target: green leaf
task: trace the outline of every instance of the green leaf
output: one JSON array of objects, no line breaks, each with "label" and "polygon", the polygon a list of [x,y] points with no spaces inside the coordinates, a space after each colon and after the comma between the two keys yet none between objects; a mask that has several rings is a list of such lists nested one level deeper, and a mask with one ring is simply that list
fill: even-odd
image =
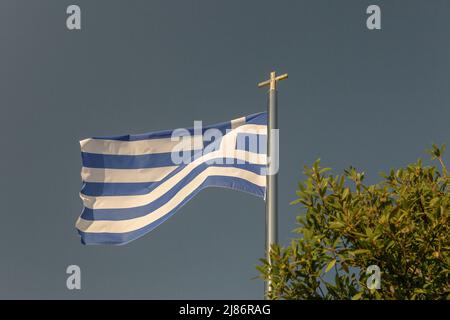
[{"label": "green leaf", "polygon": [[370,253],[371,251],[367,249],[358,249],[356,250],[348,252],[353,255],[357,255],[362,254]]},{"label": "green leaf", "polygon": [[342,199],[344,200],[348,197],[350,193],[350,189],[348,188],[346,188],[343,193],[342,195]]},{"label": "green leaf", "polygon": [[332,259],[334,260],[331,260],[328,264],[326,268],[325,273],[329,272],[334,266],[336,262],[336,259]]},{"label": "green leaf", "polygon": [[432,199],[429,204],[430,207],[434,207],[437,203],[441,201],[441,198],[437,197],[437,198]]},{"label": "green leaf", "polygon": [[360,300],[363,294],[363,292],[360,292],[356,294],[352,297],[352,300]]},{"label": "green leaf", "polygon": [[345,227],[345,224],[341,222],[337,221],[336,221],[329,223],[329,228],[334,229],[340,229]]}]

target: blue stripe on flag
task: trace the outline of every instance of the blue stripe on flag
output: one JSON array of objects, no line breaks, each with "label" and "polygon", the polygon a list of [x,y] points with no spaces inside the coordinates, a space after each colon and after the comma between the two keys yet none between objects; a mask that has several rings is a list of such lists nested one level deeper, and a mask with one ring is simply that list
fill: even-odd
[{"label": "blue stripe on flag", "polygon": [[246,116],[246,124],[252,124],[263,125],[267,125],[267,114],[266,112],[262,112],[262,113],[253,114],[253,115]]},{"label": "blue stripe on flag", "polygon": [[156,185],[159,185],[159,182],[153,182],[131,183],[112,183],[90,182],[84,182],[81,189],[81,193],[88,196],[115,196],[136,195],[140,195],[149,193]]},{"label": "blue stripe on flag", "polygon": [[[95,168],[127,169],[153,168],[158,167],[171,166],[175,165],[172,160],[172,153],[163,153],[139,155],[116,155],[98,154],[82,152],[82,162],[84,167]],[[185,154],[189,153],[193,156],[195,152],[200,150],[194,151],[185,151]]]}]

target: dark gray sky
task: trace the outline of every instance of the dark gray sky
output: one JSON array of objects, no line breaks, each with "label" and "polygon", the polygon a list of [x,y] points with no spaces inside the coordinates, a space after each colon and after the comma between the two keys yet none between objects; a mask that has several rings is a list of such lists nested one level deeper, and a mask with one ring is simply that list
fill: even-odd
[{"label": "dark gray sky", "polygon": [[[136,133],[191,126],[194,120],[214,123],[265,110],[266,93],[255,86],[273,70],[289,73],[289,79],[280,84],[279,117],[281,131],[280,210],[280,242],[288,243],[298,209],[288,204],[295,198],[296,182],[302,178],[302,167],[320,157],[323,163],[339,171],[351,165],[366,171],[369,182],[376,182],[380,171],[404,165],[426,155],[424,151],[432,142],[449,143],[450,87],[450,1],[431,1],[265,1],[210,0],[194,1],[72,1],[50,0],[30,1],[7,0],[0,2],[0,145],[1,149],[0,298],[192,298],[240,298],[258,299],[262,297],[263,282],[251,279],[257,275],[255,266],[264,253],[264,201],[246,194],[218,188],[205,190],[157,229],[129,245],[118,247],[81,245],[73,225],[83,206],[79,197],[81,160],[78,140],[91,136]],[[376,3],[382,8],[382,31],[368,31],[365,25],[366,7]],[[78,4],[82,11],[82,31],[67,31],[65,24],[68,4]],[[82,291],[66,290],[66,266],[76,264],[82,268]]]}]

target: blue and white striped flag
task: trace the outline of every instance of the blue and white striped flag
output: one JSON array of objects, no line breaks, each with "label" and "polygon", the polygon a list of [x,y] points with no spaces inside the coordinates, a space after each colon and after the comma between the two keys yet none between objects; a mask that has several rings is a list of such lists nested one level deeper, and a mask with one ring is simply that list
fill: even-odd
[{"label": "blue and white striped flag", "polygon": [[211,186],[224,187],[247,192],[260,197],[265,197],[267,159],[266,154],[267,124],[267,114],[264,112],[222,123],[198,128],[170,130],[143,134],[92,138],[80,141],[83,165],[81,173],[83,183],[80,195],[85,207],[76,223],[83,244],[125,244],[140,237],[155,228],[170,217],[182,206],[204,188]]}]

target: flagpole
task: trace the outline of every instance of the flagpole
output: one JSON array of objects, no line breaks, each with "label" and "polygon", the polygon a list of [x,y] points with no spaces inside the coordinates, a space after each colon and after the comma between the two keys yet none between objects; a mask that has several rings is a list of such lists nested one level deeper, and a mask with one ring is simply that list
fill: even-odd
[{"label": "flagpole", "polygon": [[[275,72],[270,72],[270,79],[258,84],[259,88],[269,86],[267,116],[268,120],[267,129],[267,148],[268,170],[266,177],[266,254],[267,260],[270,265],[270,249],[273,244],[277,244],[278,241],[277,236],[277,191],[278,187],[277,174],[278,164],[275,162],[278,161],[278,141],[277,137],[273,132],[278,129],[277,108],[277,82],[285,79],[289,76],[286,73],[277,77]],[[269,292],[272,290],[272,284],[270,278],[265,282],[265,298],[268,299]]]}]

